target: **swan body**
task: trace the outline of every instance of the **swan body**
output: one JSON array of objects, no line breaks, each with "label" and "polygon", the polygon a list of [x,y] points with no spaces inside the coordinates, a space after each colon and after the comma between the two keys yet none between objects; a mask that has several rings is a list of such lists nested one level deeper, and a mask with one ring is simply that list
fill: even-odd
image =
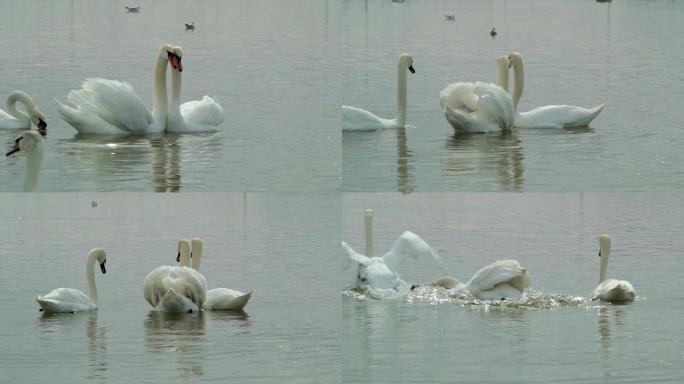
[{"label": "swan body", "polygon": [[102,274],[106,273],[105,262],[106,264],[106,255],[104,250],[100,248],[95,248],[90,251],[86,260],[86,276],[90,294],[89,296],[79,290],[71,288],[57,288],[46,294],[37,296],[36,299],[42,310],[49,313],[72,312],[76,312],[93,310],[97,308],[97,292],[95,284],[94,272],[95,260],[99,263]]},{"label": "swan body", "polygon": [[[449,85],[440,92],[440,102],[444,116],[449,124],[453,127],[456,132],[475,133],[491,133],[505,131],[512,129],[516,114],[513,102],[506,89],[501,86],[503,76],[505,73],[505,85],[507,89],[508,61],[498,60],[499,66],[499,85],[481,82],[456,82]],[[506,71],[501,71],[504,66]]]},{"label": "swan body", "polygon": [[[197,271],[185,266],[161,266],[149,273],[144,280],[144,296],[150,305],[159,311],[170,312],[186,312],[199,310],[206,299],[206,279]],[[179,252],[182,265],[189,265],[190,253],[190,241],[184,239],[179,241]]]},{"label": "swan body", "polygon": [[625,280],[606,279],[608,261],[610,254],[611,241],[609,235],[603,235],[599,237],[600,248],[599,255],[601,260],[599,284],[593,292],[592,300],[600,299],[600,300],[617,303],[634,301],[636,297],[636,293],[634,288],[630,282]]},{"label": "swan body", "polygon": [[159,50],[155,67],[153,98],[153,109],[150,113],[131,85],[125,82],[100,78],[85,79],[80,90],[71,90],[67,96],[68,101],[73,107],[56,100],[58,111],[63,119],[82,134],[135,134],[158,133],[163,132],[166,128],[168,104],[166,90],[166,74],[169,58],[172,54],[173,46],[163,45]]},{"label": "swan body", "polygon": [[465,290],[471,293],[475,297],[481,300],[490,300],[513,299],[520,298],[525,290],[529,285],[529,276],[526,269],[521,267],[519,263],[515,260],[501,260],[492,263],[482,268],[465,284],[457,283],[451,290],[455,293]]},{"label": "swan body", "polygon": [[[236,290],[225,288],[215,288],[207,291],[206,299],[202,307],[207,310],[243,310],[249,301],[254,291],[252,290],[246,293]],[[192,268],[198,272],[201,264],[203,250],[203,243],[201,239],[197,238],[193,238],[191,242],[192,248]]]},{"label": "swan body", "polygon": [[201,99],[180,104],[180,98],[182,83],[181,73],[183,69],[182,64],[182,51],[181,47],[174,47],[172,56],[170,56],[169,61],[172,67],[171,73],[172,89],[172,93],[167,122],[167,131],[183,133],[216,131],[224,119],[224,110],[218,102],[209,96],[205,96]]},{"label": "swan body", "polygon": [[[583,127],[587,126],[598,116],[605,106],[605,103],[592,108],[587,108],[568,105],[552,105],[536,108],[526,112],[517,113],[515,117],[514,126],[518,128],[562,128]],[[524,88],[524,72],[522,55],[518,53],[514,53],[509,56],[510,66],[513,66],[514,76],[513,103],[516,111]],[[498,71],[502,71],[501,66]]]},{"label": "swan body", "polygon": [[44,141],[42,135],[35,131],[28,130],[23,132],[14,140],[14,144],[5,156],[10,156],[18,152],[24,152],[27,154],[26,167],[23,189],[24,192],[36,192],[39,188],[39,174],[43,156],[44,148]]},{"label": "swan body", "polygon": [[399,56],[398,69],[397,104],[397,117],[392,119],[387,119],[381,118],[370,112],[359,108],[347,106],[342,106],[342,130],[371,130],[401,128],[405,127],[406,123],[407,95],[407,70],[414,74],[413,60],[411,55],[405,53]]},{"label": "swan body", "polygon": [[[44,115],[38,109],[30,96],[24,92],[16,90],[9,94],[6,100],[6,112],[0,109],[0,129],[19,129],[30,130],[32,121],[37,126],[39,130],[45,130],[47,126],[45,122]],[[26,112],[21,111],[16,108],[16,102],[23,103]]]}]

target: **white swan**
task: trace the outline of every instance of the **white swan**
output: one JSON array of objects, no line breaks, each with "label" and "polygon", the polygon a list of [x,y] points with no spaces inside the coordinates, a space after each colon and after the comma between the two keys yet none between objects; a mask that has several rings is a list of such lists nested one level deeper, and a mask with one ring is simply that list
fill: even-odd
[{"label": "white swan", "polygon": [[408,258],[417,259],[429,257],[437,264],[441,271],[447,273],[441,258],[424,240],[417,235],[409,231],[405,231],[395,242],[390,250],[381,257],[373,257],[372,226],[373,210],[366,210],[365,228],[366,244],[366,255],[358,254],[345,242],[340,243],[348,255],[348,268],[350,263],[358,266],[356,286],[367,286],[377,289],[399,289],[406,285],[395,270]]},{"label": "white swan", "polygon": [[200,132],[215,131],[224,119],[224,112],[220,104],[210,97],[205,95],[202,100],[198,100],[187,102],[181,105],[180,98],[182,83],[181,73],[183,69],[182,64],[182,52],[181,47],[176,46],[173,50],[173,55],[169,58],[172,68],[171,72],[172,90],[171,100],[168,114],[167,127],[167,131],[174,132]]},{"label": "white swan", "polygon": [[[444,88],[440,93],[440,102],[443,113],[447,121],[457,132],[476,133],[500,132],[512,129],[516,113],[511,97],[505,89],[498,85],[481,82],[455,82]],[[499,66],[504,65],[500,61]]]},{"label": "white swan", "polygon": [[[32,121],[38,128],[38,129],[44,131],[47,127],[44,116],[38,109],[30,96],[24,92],[16,90],[9,94],[6,100],[6,112],[0,109],[0,129],[21,129],[30,130]],[[21,111],[16,108],[17,101],[23,104],[26,112]]]},{"label": "white swan", "polygon": [[393,119],[384,119],[379,117],[368,111],[358,108],[347,106],[342,106],[342,130],[370,130],[400,128],[405,127],[406,121],[407,97],[407,70],[414,74],[413,59],[411,55],[405,53],[399,56],[398,67],[397,96],[397,117]]},{"label": "white swan", "polygon": [[[516,114],[514,126],[518,128],[560,128],[581,127],[588,126],[590,122],[598,116],[605,106],[605,103],[592,108],[585,108],[576,106],[564,105],[552,105],[536,108],[526,112],[520,112]],[[524,84],[524,72],[522,55],[518,53],[514,53],[509,56],[510,66],[513,66],[514,78],[514,85],[512,98],[514,107],[517,111],[518,104],[522,95]]]},{"label": "white swan", "polygon": [[99,262],[101,273],[106,273],[105,262],[106,264],[106,255],[104,250],[100,248],[94,248],[88,254],[86,261],[86,275],[89,292],[89,296],[77,289],[69,288],[57,288],[46,294],[37,296],[36,299],[40,306],[42,311],[49,312],[73,312],[93,310],[97,308],[97,292],[94,275],[95,261]]},{"label": "white swan", "polygon": [[465,284],[461,283],[457,279],[450,277],[441,278],[431,284],[434,286],[440,286],[450,290],[450,294],[457,294],[466,291],[470,292],[476,298],[482,300],[494,300],[513,299],[520,298],[525,290],[529,285],[529,276],[526,269],[521,267],[519,263],[515,260],[499,260],[488,265],[482,268]]},{"label": "white swan", "polygon": [[[206,298],[202,308],[208,310],[242,310],[249,301],[254,291],[252,290],[246,293],[231,289],[225,288],[215,288],[207,291]],[[192,248],[191,259],[192,257],[192,268],[199,272],[203,251],[203,243],[201,239],[197,238],[193,238],[191,242]]]},{"label": "white swan", "polygon": [[88,134],[138,134],[163,132],[166,128],[168,105],[166,86],[166,74],[169,61],[173,54],[173,45],[164,45],[159,48],[155,67],[153,97],[153,108],[151,114],[135,92],[132,86],[126,82],[97,78],[85,79],[80,90],[71,90],[67,96],[68,101],[75,106],[75,109],[56,100],[58,111],[63,119],[75,128],[79,133]]},{"label": "white swan", "polygon": [[[167,312],[195,312],[201,308],[206,298],[206,279],[198,272],[188,267],[182,266],[161,266],[149,273],[144,280],[144,297],[156,310]],[[191,244],[189,240],[181,239],[178,245],[181,265],[189,265]]]},{"label": "white swan", "polygon": [[610,253],[611,243],[609,235],[601,235],[599,238],[600,249],[599,253],[600,261],[600,273],[599,284],[593,293],[592,301],[598,299],[611,302],[620,302],[635,301],[636,293],[632,285],[629,281],[624,280],[606,279],[608,261]]},{"label": "white swan", "polygon": [[26,168],[23,189],[24,192],[36,192],[39,188],[39,176],[44,150],[44,141],[42,136],[38,132],[29,130],[23,132],[14,140],[14,144],[6,154],[7,157],[21,151],[27,153]]}]

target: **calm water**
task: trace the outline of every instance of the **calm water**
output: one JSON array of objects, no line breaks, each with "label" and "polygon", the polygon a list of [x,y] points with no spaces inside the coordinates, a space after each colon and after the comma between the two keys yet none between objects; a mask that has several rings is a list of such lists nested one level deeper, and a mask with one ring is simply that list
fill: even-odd
[{"label": "calm water", "polygon": [[[680,382],[684,374],[684,327],[680,320],[684,314],[680,294],[684,269],[681,260],[684,243],[684,195],[680,194],[575,194],[346,194],[343,198],[343,234],[353,247],[363,249],[363,209],[375,208],[375,240],[378,253],[388,249],[403,230],[409,229],[420,235],[438,251],[454,276],[466,281],[481,267],[496,259],[515,258],[531,272],[531,286],[538,294],[588,297],[598,283],[598,234],[609,233],[612,238],[612,253],[608,275],[632,281],[640,298],[630,305],[614,306],[593,302],[547,308],[468,305],[453,303],[434,304],[428,300],[362,300],[345,296],[342,303],[343,373],[344,382],[404,383],[445,382],[517,382],[521,383],[576,382]],[[437,276],[436,267],[430,262],[407,262],[399,272],[409,282],[427,282]]]},{"label": "calm water", "polygon": [[[552,191],[659,191],[683,188],[684,182],[681,97],[684,93],[684,78],[679,71],[684,63],[683,25],[684,2],[619,0],[608,5],[589,0],[564,1],[558,0],[475,1],[451,0],[393,2],[389,1],[344,1],[340,14],[345,31],[341,104],[363,107],[385,117],[395,117],[396,61],[401,52],[413,53],[416,72],[408,78],[408,129],[400,131],[350,132],[343,133],[343,191]],[[444,86],[455,81],[496,81],[496,57],[517,51],[525,56],[526,81],[520,111],[551,104],[569,104],[590,107],[607,101],[607,107],[588,129],[562,130],[519,130],[508,135],[456,136],[442,115],[438,97]],[[488,31],[495,25],[499,35],[493,40]],[[455,14],[455,21],[445,20],[444,14]]]},{"label": "calm water", "polygon": [[[0,271],[0,301],[6,310],[0,321],[0,361],[5,382],[32,382],[79,383],[236,381],[241,383],[340,382],[340,336],[339,265],[335,248],[339,240],[339,196],[318,195],[214,194],[167,196],[148,194],[49,194],[26,196],[6,193],[0,201],[3,265]],[[256,290],[244,313],[214,312],[163,316],[153,311],[141,295],[144,276],[157,266],[175,263],[176,241],[181,237],[202,236],[205,246],[203,273],[211,286]],[[96,312],[47,316],[40,314],[34,296],[60,286],[87,290],[83,272],[84,259],[89,249],[101,245],[107,252],[107,275],[96,274],[100,307]],[[97,200],[97,207],[91,207],[91,200]]]},{"label": "calm water", "polygon": [[[278,1],[163,1],[142,0],[135,3],[143,7],[139,13],[125,13],[124,5],[132,6],[131,1],[87,0],[4,0],[0,19],[3,59],[0,63],[0,95],[3,110],[5,96],[17,88],[29,92],[46,115],[49,129],[41,177],[42,191],[327,191],[339,189],[341,169],[339,106],[339,56],[340,25],[333,16],[339,6],[336,1],[300,0]],[[58,117],[53,99],[65,100],[69,90],[79,88],[85,77],[104,77],[129,81],[150,108],[152,99],[152,75],[156,51],[166,42],[184,46],[183,101],[198,99],[207,94],[218,97],[226,113],[219,134],[123,138],[83,137]],[[10,158],[0,167],[1,191],[21,191],[25,160]],[[8,148],[18,132],[1,131],[0,142]],[[196,30],[185,32],[184,23],[195,22]]]}]

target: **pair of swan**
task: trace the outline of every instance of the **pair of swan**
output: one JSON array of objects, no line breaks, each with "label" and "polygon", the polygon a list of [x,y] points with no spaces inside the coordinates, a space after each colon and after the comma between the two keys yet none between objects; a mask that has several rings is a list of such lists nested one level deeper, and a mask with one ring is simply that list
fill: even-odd
[{"label": "pair of swan", "polygon": [[[179,240],[178,249],[178,266],[160,266],[148,274],[144,281],[144,297],[156,310],[167,312],[193,312],[201,309],[214,310],[226,309],[237,310],[242,310],[249,300],[253,291],[244,294],[240,292],[224,288],[213,289],[208,291],[206,279],[199,271],[202,254],[202,240],[196,238],[191,241],[185,239]],[[190,263],[192,257],[192,267]]]},{"label": "pair of swan", "polygon": [[86,261],[86,278],[89,291],[89,296],[79,290],[71,288],[57,288],[46,294],[37,296],[36,300],[41,307],[41,311],[57,313],[64,312],[69,312],[73,313],[81,311],[87,311],[97,309],[97,292],[94,274],[95,262],[98,262],[102,273],[106,274],[106,252],[101,248],[94,248],[88,254]]},{"label": "pair of swan", "polygon": [[[509,130],[513,127],[520,128],[566,128],[587,126],[604,109],[605,103],[593,108],[588,108],[566,105],[552,105],[536,108],[526,112],[518,112],[517,108],[524,88],[524,72],[522,54],[514,53],[506,57],[497,58],[498,72],[498,85],[487,83],[467,83],[459,82],[448,85],[440,94],[440,102],[446,119],[457,132],[472,132],[483,133]],[[510,66],[514,70],[514,86],[511,98],[508,92],[508,78]]]},{"label": "pair of swan", "polygon": [[[66,98],[74,107],[68,106],[56,100],[58,111],[63,119],[80,133],[89,134],[137,134],[158,133],[166,131],[173,132],[197,132],[214,131],[223,122],[224,112],[220,104],[207,95],[201,100],[188,102],[180,105],[180,97],[182,82],[181,73],[183,69],[181,47],[166,44],[159,48],[154,73],[153,104],[151,113],[135,92],[132,86],[125,82],[100,78],[86,79],[79,90],[71,90]],[[168,64],[172,66],[171,73],[172,91],[170,105],[167,98],[167,89],[166,82]]]},{"label": "pair of swan", "polygon": [[[347,243],[342,242],[342,247],[346,251],[349,261],[358,265],[356,286],[367,286],[377,289],[395,289],[402,282],[398,274],[395,270],[407,257],[415,259],[430,257],[438,266],[443,273],[448,273],[441,258],[425,241],[415,234],[408,231],[404,232],[394,244],[389,252],[381,257],[373,257],[372,234],[372,210],[367,210],[365,224],[366,248],[366,255],[357,254]],[[501,260],[493,263],[480,269],[467,283],[463,284],[452,278],[438,279],[438,283],[452,290],[454,294],[466,290],[479,299],[489,299],[518,298],[529,284],[529,277],[526,270],[513,260]]]},{"label": "pair of swan", "polygon": [[[8,95],[5,106],[7,113],[0,108],[0,129],[19,129],[30,130],[32,123],[36,125],[39,131],[44,132],[47,127],[43,113],[37,108],[32,98],[24,92],[16,90]],[[16,106],[17,103],[22,103],[27,112],[19,111]]]}]

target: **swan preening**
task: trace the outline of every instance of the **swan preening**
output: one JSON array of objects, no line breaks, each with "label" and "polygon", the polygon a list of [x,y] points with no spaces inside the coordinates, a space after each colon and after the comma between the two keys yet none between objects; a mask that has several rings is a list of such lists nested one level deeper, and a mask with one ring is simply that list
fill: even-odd
[{"label": "swan preening", "polygon": [[[5,106],[6,112],[0,109],[0,129],[19,129],[30,130],[32,123],[36,125],[39,131],[44,132],[47,127],[43,113],[37,108],[32,98],[24,92],[16,90],[8,95]],[[18,102],[22,104],[27,112],[19,111],[16,106]]]},{"label": "swan preening", "polygon": [[433,286],[440,286],[449,290],[451,294],[457,294],[466,291],[478,299],[483,300],[492,300],[515,299],[520,298],[525,290],[529,285],[530,279],[526,269],[522,267],[516,260],[499,260],[481,268],[465,285],[452,277],[441,278],[432,283]]},{"label": "swan preening", "polygon": [[608,261],[610,254],[611,243],[609,235],[600,235],[599,240],[600,248],[599,252],[600,264],[600,269],[599,284],[593,292],[592,300],[598,299],[615,303],[635,301],[636,293],[632,285],[629,281],[624,280],[606,279]]},{"label": "swan preening", "polygon": [[[223,110],[212,98],[205,96],[203,100],[190,102],[180,105],[181,78],[182,65],[181,58],[181,48],[167,44],[160,47],[156,61],[154,73],[153,104],[151,113],[140,99],[130,84],[121,81],[98,78],[86,79],[79,90],[72,90],[66,98],[73,107],[57,101],[57,109],[63,119],[80,133],[89,134],[138,134],[159,133],[168,130],[175,132],[192,132],[216,130],[218,125],[223,121]],[[172,68],[172,98],[170,107],[167,97],[166,77],[169,62]]]},{"label": "swan preening", "polygon": [[178,250],[181,266],[160,266],[148,274],[144,281],[144,297],[148,303],[157,310],[165,312],[198,312],[206,299],[206,279],[197,271],[188,267],[191,253],[191,242],[186,239],[180,239],[178,245]]},{"label": "swan preening", "polygon": [[377,289],[385,289],[400,290],[408,287],[395,270],[408,259],[415,259],[430,258],[436,263],[442,273],[447,273],[441,258],[424,240],[417,235],[409,231],[405,231],[395,242],[390,250],[381,257],[373,256],[372,224],[373,210],[366,210],[365,228],[366,246],[366,255],[357,253],[345,242],[340,243],[348,255],[348,267],[353,265],[357,267],[356,286]]},{"label": "swan preening", "polygon": [[36,299],[40,306],[42,311],[49,312],[76,312],[93,310],[97,308],[97,292],[94,274],[95,262],[98,261],[102,274],[106,273],[105,262],[106,264],[106,254],[104,250],[100,248],[94,248],[88,254],[86,261],[86,278],[90,295],[87,295],[81,291],[71,288],[57,288],[46,294],[37,296]]},{"label": "swan preening", "polygon": [[[202,308],[208,310],[242,310],[249,301],[254,291],[251,290],[246,293],[231,289],[225,288],[215,288],[207,291],[205,301]],[[193,238],[191,242],[191,259],[192,261],[191,268],[199,272],[203,253],[203,241],[198,238]],[[185,264],[178,258],[180,265],[188,266],[187,261]]]},{"label": "swan preening", "polygon": [[393,119],[387,119],[381,118],[370,112],[359,108],[347,106],[342,106],[342,130],[375,130],[382,129],[403,128],[406,124],[407,94],[407,70],[414,74],[413,59],[411,55],[405,53],[400,55],[398,63],[397,98],[397,117]]},{"label": "swan preening", "polygon": [[[588,108],[566,105],[552,105],[536,108],[526,112],[518,112],[515,117],[514,126],[518,128],[562,128],[581,127],[588,126],[590,122],[596,118],[604,108],[605,103],[592,108]],[[512,98],[514,107],[517,111],[518,106],[524,87],[524,78],[523,59],[521,54],[517,53],[513,53],[508,56],[509,66],[513,68],[514,78],[514,82]],[[499,65],[499,78],[501,78],[501,72],[504,71],[508,72],[508,68],[504,69]],[[509,89],[506,82],[505,89]],[[500,82],[500,87],[504,87]]]},{"label": "swan preening", "polygon": [[23,192],[36,192],[39,188],[39,176],[44,150],[44,141],[42,135],[35,131],[28,130],[23,132],[14,140],[14,144],[5,156],[10,156],[18,152],[22,152],[26,153],[26,168],[23,187]]}]

